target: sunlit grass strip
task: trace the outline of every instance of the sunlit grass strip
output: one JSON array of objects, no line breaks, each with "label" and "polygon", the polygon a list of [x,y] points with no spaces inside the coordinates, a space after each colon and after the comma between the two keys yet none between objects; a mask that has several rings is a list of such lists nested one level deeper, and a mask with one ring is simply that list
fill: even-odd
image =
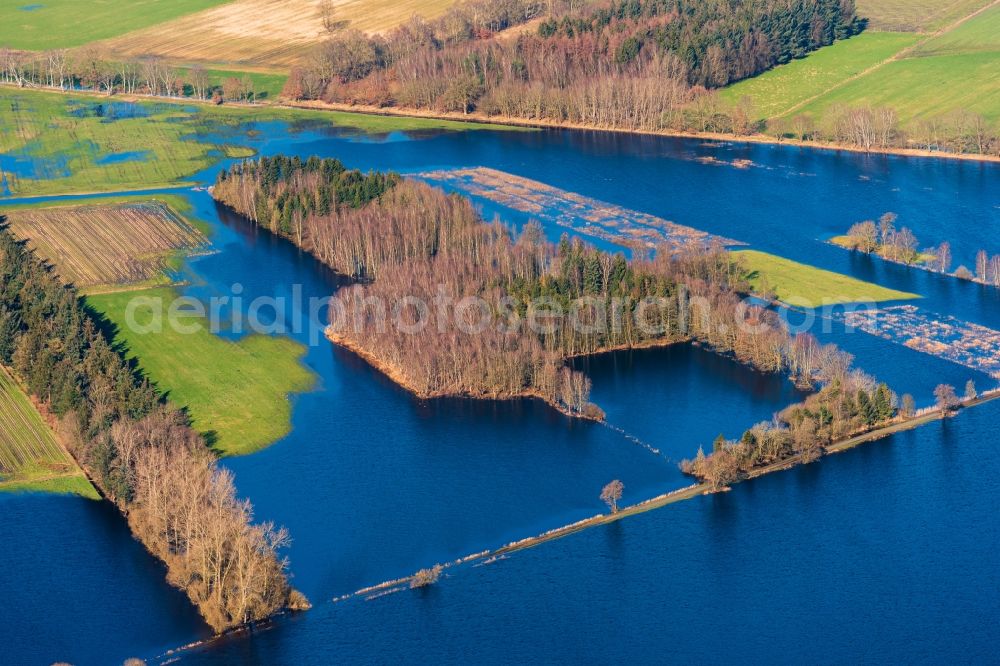
[{"label": "sunlit grass strip", "polygon": [[0,366],[0,491],[39,491],[73,493],[96,498],[96,493],[74,462],[55,440],[55,436],[26,396],[6,370]]},{"label": "sunlit grass strip", "polygon": [[286,435],[291,429],[291,404],[288,395],[309,390],[315,381],[314,375],[301,362],[306,349],[294,341],[284,338],[254,335],[232,342],[210,333],[207,320],[184,319],[184,324],[201,323],[201,329],[192,335],[179,333],[164,320],[163,332],[142,334],[129,327],[125,312],[132,298],[142,298],[135,310],[135,323],[148,325],[153,317],[155,299],[161,299],[164,313],[178,293],[169,287],[141,291],[87,296],[87,304],[107,317],[117,328],[115,341],[127,346],[130,358],[137,359],[139,367],[175,405],[187,408],[197,430],[208,434],[213,446],[226,455],[247,454],[265,447]]},{"label": "sunlit grass strip", "polygon": [[918,299],[919,295],[890,289],[845,275],[803,264],[774,255],[753,250],[740,250],[732,253],[735,257],[740,258],[749,272],[752,286],[757,293],[771,293],[779,300],[790,305],[805,307],[852,303],[866,303]]},{"label": "sunlit grass strip", "polygon": [[229,0],[47,0],[8,0],[0,4],[0,44],[17,49],[39,50],[75,47],[100,39],[104,39],[163,22],[210,7],[231,1]]}]

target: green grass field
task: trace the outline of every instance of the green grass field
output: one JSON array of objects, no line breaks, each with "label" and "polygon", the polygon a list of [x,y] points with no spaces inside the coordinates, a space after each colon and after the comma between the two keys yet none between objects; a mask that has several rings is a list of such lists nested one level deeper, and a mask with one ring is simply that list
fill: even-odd
[{"label": "green grass field", "polygon": [[834,104],[888,106],[896,110],[904,126],[916,119],[942,116],[960,109],[980,114],[993,123],[1000,122],[1000,5],[990,8],[952,30],[931,38],[906,56],[837,89],[804,107],[801,111],[819,115]]},{"label": "green grass field", "polygon": [[222,86],[225,81],[230,78],[241,79],[246,76],[253,82],[254,91],[258,101],[269,101],[277,99],[288,79],[287,74],[250,72],[212,69],[207,71],[210,85]]},{"label": "green grass field", "polygon": [[227,0],[40,0],[8,0],[0,4],[0,45],[22,50],[39,50],[76,47],[93,41],[109,38],[154,25],[231,1]]},{"label": "green grass field", "polygon": [[807,307],[851,303],[867,303],[921,298],[919,295],[890,289],[845,275],[821,269],[770,254],[753,250],[739,250],[732,253],[735,257],[740,258],[750,273],[750,280],[755,292],[772,292],[778,300],[793,306]]},{"label": "green grass field", "polygon": [[981,53],[1000,53],[1000,4],[985,11],[979,15],[948,32],[933,38],[918,48],[914,54],[918,56]]},{"label": "green grass field", "polygon": [[856,5],[858,15],[869,19],[870,29],[912,32],[928,32],[945,27],[982,7],[988,5],[991,0],[857,0]]},{"label": "green grass field", "polygon": [[955,22],[988,4],[982,0],[954,3],[942,8],[941,3],[919,2],[912,6],[893,0],[870,0],[867,5],[899,16],[901,22],[916,22],[923,28],[932,29],[939,22],[951,28],[939,34],[926,34],[870,31],[820,50],[805,58],[774,69],[755,78],[737,83],[721,92],[723,99],[733,103],[746,94],[753,99],[760,118],[791,118],[801,114],[823,123],[834,106],[885,106],[895,109],[903,129],[912,128],[915,121],[966,111],[980,114],[992,123],[1000,122],[1000,5],[992,7],[954,27]]},{"label": "green grass field", "polygon": [[847,40],[843,40],[813,53],[809,56],[777,67],[756,77],[739,82],[724,89],[721,94],[723,99],[734,103],[744,96],[749,96],[753,100],[755,110],[760,118],[778,117],[799,104],[891,57],[903,49],[915,44],[919,38],[914,34],[866,32]]},{"label": "green grass field", "polygon": [[895,109],[904,127],[918,119],[945,115],[961,109],[981,114],[991,122],[1000,122],[1000,53],[974,53],[968,54],[910,58],[892,62],[827,94],[803,107],[798,112],[820,117],[835,104],[885,106]]},{"label": "green grass field", "polygon": [[0,492],[25,491],[71,493],[91,498],[98,498],[97,494],[76,464],[57,442],[55,436],[26,396],[5,369],[0,368]]},{"label": "green grass field", "polygon": [[[13,156],[23,167],[4,170],[6,186],[12,196],[96,192],[161,186],[177,183],[187,176],[208,167],[214,160],[209,153],[217,147],[186,138],[196,128],[197,118],[180,106],[160,104],[140,106],[150,115],[143,117],[124,117],[111,121],[99,115],[97,106],[114,100],[62,95],[57,93],[0,89],[0,152]],[[101,161],[108,153],[133,157],[112,163]]]},{"label": "green grass field", "polygon": [[[163,288],[150,290],[88,296],[86,302],[118,327],[116,341],[128,346],[129,357],[136,358],[141,369],[177,405],[187,408],[197,430],[215,435],[213,446],[226,456],[251,453],[276,441],[289,432],[291,412],[289,394],[309,390],[315,377],[300,361],[306,349],[289,339],[254,335],[233,343],[210,333],[205,319],[183,318],[182,324],[202,324],[195,334],[181,334],[168,325],[165,309],[177,295],[173,289]],[[128,329],[126,313],[130,300],[144,297],[163,300],[163,332],[144,334]],[[135,308],[134,322],[143,326],[151,322],[155,306],[147,299]]]}]

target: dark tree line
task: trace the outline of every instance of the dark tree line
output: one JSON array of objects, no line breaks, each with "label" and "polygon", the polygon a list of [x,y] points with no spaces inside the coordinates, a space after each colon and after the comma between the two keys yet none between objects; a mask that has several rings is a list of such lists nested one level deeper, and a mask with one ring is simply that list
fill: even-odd
[{"label": "dark tree line", "polygon": [[[833,374],[841,361],[834,347],[821,347],[809,336],[791,337],[772,311],[743,304],[739,293],[748,291],[746,271],[721,248],[694,248],[682,253],[658,252],[654,258],[630,260],[566,238],[556,244],[546,241],[540,227],[530,223],[519,235],[498,223],[484,223],[468,199],[392,175],[368,174],[370,201],[357,207],[355,198],[336,198],[327,213],[320,194],[345,174],[341,166],[324,171],[322,161],[276,158],[246,161],[219,175],[212,196],[256,223],[290,239],[341,274],[364,280],[340,293],[344,319],[334,332],[336,339],[361,352],[421,396],[457,394],[491,398],[536,394],[564,411],[598,418],[599,410],[588,402],[589,379],[565,366],[569,356],[694,339],[766,372],[789,372],[806,385]],[[290,230],[279,223],[289,201],[297,201]],[[395,308],[416,299],[431,306],[422,315],[417,307]],[[482,298],[483,307],[462,306],[469,297]],[[394,315],[403,325],[389,324]]]},{"label": "dark tree line", "polygon": [[287,606],[305,604],[303,597],[289,588],[285,574],[286,563],[276,552],[287,542],[287,534],[269,524],[254,524],[250,504],[237,498],[230,473],[219,469],[201,436],[190,427],[185,416],[164,403],[155,388],[139,376],[112,344],[92,312],[83,307],[77,291],[60,283],[50,269],[0,224],[0,363],[10,367],[25,386],[58,419],[61,436],[93,482],[126,515],[133,533],[152,553],[167,564],[169,581],[185,591],[211,626],[218,631],[268,617]]}]

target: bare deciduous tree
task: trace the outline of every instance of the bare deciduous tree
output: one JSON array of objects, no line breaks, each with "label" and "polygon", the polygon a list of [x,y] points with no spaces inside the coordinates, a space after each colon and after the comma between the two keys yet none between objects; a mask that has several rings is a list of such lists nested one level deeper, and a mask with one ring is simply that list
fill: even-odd
[{"label": "bare deciduous tree", "polygon": [[624,486],[620,480],[614,480],[605,485],[601,492],[600,499],[607,504],[613,513],[618,513],[618,502],[622,497]]}]

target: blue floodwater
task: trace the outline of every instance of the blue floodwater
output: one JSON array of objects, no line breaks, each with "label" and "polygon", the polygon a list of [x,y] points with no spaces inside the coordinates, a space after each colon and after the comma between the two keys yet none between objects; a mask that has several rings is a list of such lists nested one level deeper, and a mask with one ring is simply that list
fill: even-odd
[{"label": "blue floodwater", "polygon": [[96,102],[88,100],[79,100],[71,99],[66,102],[69,115],[80,118],[87,117],[95,117],[102,118],[104,122],[111,122],[122,119],[144,118],[170,107],[161,103],[157,104],[139,103],[124,101],[108,101]]},{"label": "blue floodwater", "polygon": [[110,153],[102,156],[95,160],[95,164],[106,165],[130,162],[141,162],[148,161],[151,155],[151,151],[127,151],[119,153]]},{"label": "blue floodwater", "polygon": [[1000,402],[949,421],[899,435],[815,464],[739,485],[729,493],[692,500],[539,546],[488,566],[456,568],[434,588],[327,605],[248,640],[230,640],[185,656],[181,663],[210,664],[370,663],[505,664],[517,663],[626,664],[700,663],[721,664],[996,663],[1000,576],[1000,530],[995,511],[1000,489],[994,470],[1000,463],[1000,449],[986,444],[1000,418]]},{"label": "blue floodwater", "polygon": [[112,654],[117,661],[148,653],[156,654],[211,633],[185,595],[165,583],[165,568],[132,538],[127,525],[112,504],[72,497],[37,494],[15,495],[0,493],[0,591],[0,635],[3,641],[0,663],[13,665],[48,664],[58,661],[77,663],[107,663]]},{"label": "blue floodwater", "polygon": [[[235,664],[561,661],[658,663],[668,659],[840,662],[941,660],[955,653],[971,661],[988,654],[1000,630],[969,618],[996,618],[997,538],[994,428],[1000,407],[991,406],[793,471],[744,484],[726,495],[695,500],[535,548],[492,566],[457,568],[435,589],[336,604],[329,600],[356,589],[602,512],[597,495],[608,479],[621,478],[630,503],[685,484],[675,464],[721,433],[732,437],[798,398],[791,385],[693,347],[613,354],[579,362],[594,380],[593,398],[608,412],[609,426],[572,422],[534,401],[417,400],[352,355],[322,343],[309,347],[305,362],[319,377],[316,390],[293,398],[293,432],[261,453],[225,461],[260,518],[290,527],[293,583],[317,605],[309,614],[280,620],[267,631],[184,654],[182,661]],[[368,137],[337,129],[265,123],[226,131],[225,142],[249,145],[264,153],[336,156],[351,166],[412,171],[483,164],[749,243],[754,247],[924,296],[920,307],[1000,328],[998,291],[848,253],[821,242],[861,219],[892,210],[928,245],[950,240],[957,259],[968,265],[979,246],[1000,253],[1000,168],[974,164],[581,132],[472,132]],[[241,286],[245,305],[258,296],[323,296],[338,288],[337,280],[309,257],[216,207],[206,192],[190,192],[195,214],[210,223],[217,254],[191,259],[182,269],[187,295],[205,299]],[[116,662],[135,653],[149,659],[202,635],[190,606],[183,627],[152,614],[141,632],[117,631],[135,618],[111,608],[99,618],[106,640],[74,640],[70,655],[56,645],[70,631],[36,599],[21,612],[0,604],[0,638],[14,664],[69,659],[79,664]],[[981,389],[996,382],[959,366],[832,324],[821,336],[855,353],[859,365],[926,403],[935,384],[975,378]],[[58,573],[86,580],[60,588],[66,603],[84,604],[84,589],[133,587],[119,572],[73,569],[13,528],[5,542],[17,564],[1,570],[18,582]],[[33,527],[55,543],[79,518],[53,512]],[[163,613],[171,592],[154,571],[141,598]],[[758,167],[739,169],[695,161],[703,156],[751,159]],[[96,562],[122,546],[92,540]],[[22,511],[40,498],[18,496],[0,505]],[[209,184],[218,166],[198,176]],[[308,330],[289,335],[308,344]]]}]

